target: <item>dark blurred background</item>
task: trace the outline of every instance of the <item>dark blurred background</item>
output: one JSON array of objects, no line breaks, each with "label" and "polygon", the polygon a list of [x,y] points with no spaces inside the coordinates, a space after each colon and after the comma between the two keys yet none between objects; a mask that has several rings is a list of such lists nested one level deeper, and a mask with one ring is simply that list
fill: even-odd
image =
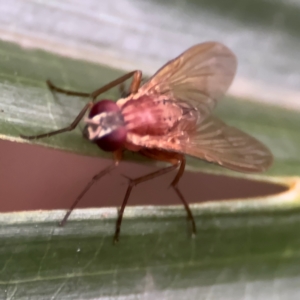
[{"label": "dark blurred background", "polygon": [[[0,212],[9,211],[39,209],[53,209],[68,208],[92,177],[112,162],[107,159],[83,156],[33,145],[14,143],[7,141],[0,141],[1,156],[0,161],[1,166],[0,195]],[[187,201],[193,203],[211,200],[216,200],[251,197],[280,192],[284,188],[271,184],[217,175],[211,175],[186,171],[180,183],[180,187]],[[120,206],[126,191],[128,181],[121,174],[134,178],[152,172],[156,167],[129,162],[122,162],[119,167],[95,184],[82,200],[78,207],[87,207]],[[168,174],[137,186],[133,191],[129,201],[129,205],[151,204],[156,205],[181,204],[173,190],[168,187],[176,173],[172,172],[172,174]]]}]

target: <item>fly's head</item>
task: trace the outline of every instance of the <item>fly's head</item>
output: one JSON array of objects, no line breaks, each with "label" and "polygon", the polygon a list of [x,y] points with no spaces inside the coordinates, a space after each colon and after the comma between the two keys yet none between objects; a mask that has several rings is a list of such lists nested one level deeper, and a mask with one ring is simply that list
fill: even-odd
[{"label": "fly's head", "polygon": [[102,100],[95,103],[91,109],[88,117],[85,121],[87,124],[84,131],[84,136],[98,145],[102,150],[107,151],[115,151],[122,148],[126,140],[127,131],[125,125],[123,117],[120,109],[117,104],[113,101],[109,100]]}]

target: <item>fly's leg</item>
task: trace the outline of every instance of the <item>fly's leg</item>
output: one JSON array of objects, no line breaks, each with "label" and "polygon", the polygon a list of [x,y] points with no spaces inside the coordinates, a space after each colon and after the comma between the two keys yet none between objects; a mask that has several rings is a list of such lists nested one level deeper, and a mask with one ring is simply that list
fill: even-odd
[{"label": "fly's leg", "polygon": [[146,156],[152,159],[154,159],[171,163],[173,163],[173,165],[176,161],[178,165],[180,165],[179,169],[174,179],[171,184],[171,186],[174,190],[180,199],[183,204],[187,214],[187,217],[190,222],[193,236],[196,235],[196,226],[194,218],[188,204],[179,189],[178,184],[184,172],[185,168],[185,164],[186,164],[184,155],[177,153],[172,153],[160,150],[154,149],[142,149],[141,154]]},{"label": "fly's leg", "polygon": [[58,92],[59,93],[68,95],[73,96],[89,97],[90,95],[90,93],[80,92],[68,90],[60,88],[56,86],[49,80],[46,81],[48,88],[52,91]]},{"label": "fly's leg", "polygon": [[126,89],[123,81],[119,86],[119,91],[122,98],[128,97],[131,94],[133,94],[137,92],[141,84],[142,78],[142,72],[137,70],[133,77],[133,79],[131,85],[128,92]]},{"label": "fly's leg", "polygon": [[118,214],[118,218],[116,222],[116,226],[114,238],[114,243],[118,242],[121,226],[124,211],[126,206],[133,187],[143,182],[147,181],[165,174],[171,171],[172,171],[178,167],[179,163],[176,163],[171,166],[167,167],[151,173],[137,178],[135,179],[130,179],[130,182],[126,192],[125,196]]},{"label": "fly's leg", "polygon": [[61,133],[74,130],[84,116],[87,111],[87,110],[91,108],[93,104],[94,103],[90,102],[88,103],[87,103],[77,116],[73,122],[68,126],[64,128],[46,133],[37,135],[29,136],[24,135],[20,135],[21,138],[29,140],[36,139],[53,136]]},{"label": "fly's leg", "polygon": [[48,84],[50,88],[64,94],[70,95],[85,96],[90,97],[91,101],[85,105],[73,122],[68,126],[64,128],[46,133],[44,134],[29,136],[24,135],[20,135],[20,137],[29,140],[42,138],[51,136],[65,132],[74,130],[84,116],[88,109],[92,107],[94,102],[99,95],[120,84],[133,76],[132,82],[130,88],[130,93],[136,93],[139,88],[142,76],[142,72],[137,70],[138,71],[133,71],[122,76],[102,87],[87,95],[86,93],[82,93],[61,89],[55,86],[49,81]]},{"label": "fly's leg", "polygon": [[50,90],[53,91],[68,95],[75,96],[88,97],[94,94],[95,98],[101,94],[102,93],[114,87],[119,84],[120,84],[120,89],[122,93],[125,93],[124,82],[125,81],[131,77],[133,77],[130,89],[130,93],[136,93],[140,85],[142,76],[142,72],[138,70],[137,70],[126,74],[95,91],[91,94],[89,93],[73,91],[60,88],[56,86],[49,80],[46,81],[47,84]]},{"label": "fly's leg", "polygon": [[101,178],[107,174],[114,169],[117,166],[114,162],[113,164],[109,166],[103,170],[93,177],[91,181],[89,182],[76,199],[66,213],[64,217],[59,224],[60,226],[64,226],[67,220],[74,209],[78,204],[83,197],[92,186],[95,183]]},{"label": "fly's leg", "polygon": [[119,86],[119,92],[121,96],[121,98],[124,98],[128,96],[128,92],[126,90],[124,82],[123,84],[122,82]]},{"label": "fly's leg", "polygon": [[171,185],[180,199],[184,206],[187,213],[187,217],[188,219],[191,223],[192,235],[195,236],[196,234],[196,226],[194,218],[189,206],[178,187],[178,185],[179,181],[183,174],[185,169],[185,159],[183,155],[182,154],[180,161],[180,165],[179,170],[171,184]]},{"label": "fly's leg", "polygon": [[128,90],[126,88],[124,83],[123,83],[119,85],[119,91],[121,98],[125,98],[129,96],[130,94]]},{"label": "fly's leg", "polygon": [[92,179],[86,186],[79,195],[68,210],[65,215],[61,222],[59,224],[60,226],[64,226],[67,221],[67,220],[74,209],[78,204],[83,197],[88,191],[96,182],[107,174],[119,165],[120,160],[121,162],[122,155],[122,151],[118,151],[114,152],[114,163],[98,173]]},{"label": "fly's leg", "polygon": [[[138,70],[136,71],[134,71],[133,75],[132,73],[133,78],[131,83],[129,91],[130,91],[130,94],[134,94],[137,93],[138,90],[141,84],[142,76],[142,72]],[[123,80],[122,82],[124,82]]]}]

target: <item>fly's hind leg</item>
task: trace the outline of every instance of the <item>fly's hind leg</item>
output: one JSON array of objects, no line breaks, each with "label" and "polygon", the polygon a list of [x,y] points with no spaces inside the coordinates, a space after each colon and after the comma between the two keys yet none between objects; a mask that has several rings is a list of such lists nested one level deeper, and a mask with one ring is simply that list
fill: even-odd
[{"label": "fly's hind leg", "polygon": [[178,184],[184,172],[186,163],[184,155],[177,153],[172,153],[155,149],[145,149],[141,151],[141,155],[142,154],[150,158],[162,161],[173,163],[177,163],[179,167],[179,169],[174,179],[171,184],[171,186],[174,190],[180,199],[186,211],[188,220],[189,220],[191,226],[192,236],[196,236],[196,224],[191,210],[187,202],[181,192],[178,186]]},{"label": "fly's hind leg", "polygon": [[118,213],[118,217],[116,222],[116,226],[114,238],[114,243],[118,242],[120,233],[121,225],[123,217],[123,214],[133,187],[141,183],[155,178],[165,174],[178,168],[178,164],[176,163],[170,166],[151,173],[137,178],[135,179],[130,179],[130,183],[129,184],[124,198],[120,209]]},{"label": "fly's hind leg", "polygon": [[183,174],[185,167],[185,159],[183,155],[175,153],[171,153],[152,149],[145,149],[140,152],[141,154],[153,159],[159,160],[171,163],[172,165],[170,166],[135,179],[131,179],[124,198],[118,217],[116,224],[115,236],[114,237],[114,242],[117,242],[119,238],[120,230],[124,211],[128,201],[131,192],[133,187],[141,183],[152,179],[167,173],[176,169],[179,167],[179,169],[174,179],[171,184],[176,193],[179,197],[183,204],[187,213],[188,219],[190,222],[193,235],[197,234],[196,233],[196,226],[194,218],[188,204],[184,198],[178,187],[178,183],[180,179]]},{"label": "fly's hind leg", "polygon": [[185,209],[187,213],[187,217],[190,222],[191,226],[192,234],[193,238],[196,234],[196,224],[193,215],[189,206],[184,197],[179,189],[178,185],[179,181],[183,174],[185,169],[185,162],[186,164],[185,158],[183,155],[179,155],[181,156],[180,161],[180,165],[179,170],[171,184],[171,185],[183,204]]}]

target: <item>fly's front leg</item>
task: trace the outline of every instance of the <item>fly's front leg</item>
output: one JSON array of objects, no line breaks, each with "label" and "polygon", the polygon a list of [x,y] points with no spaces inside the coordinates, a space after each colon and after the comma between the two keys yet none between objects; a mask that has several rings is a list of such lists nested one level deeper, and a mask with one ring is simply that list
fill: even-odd
[{"label": "fly's front leg", "polygon": [[129,96],[131,94],[136,94],[141,84],[142,78],[142,72],[137,70],[133,76],[132,82],[130,87],[128,91],[126,90],[124,82],[120,84],[119,89],[119,93],[120,91],[121,98],[125,98]]},{"label": "fly's front leg", "polygon": [[130,93],[134,94],[137,93],[138,90],[140,86],[142,78],[142,72],[140,71],[135,71],[133,75],[133,77],[130,87]]},{"label": "fly's front leg", "polygon": [[20,135],[21,138],[29,140],[38,139],[42,138],[47,137],[53,136],[61,133],[74,130],[82,119],[87,111],[92,107],[93,103],[92,102],[88,102],[90,103],[87,103],[77,116],[73,122],[68,126],[64,128],[46,133],[37,135],[29,136],[24,135]]},{"label": "fly's front leg", "polygon": [[141,81],[142,77],[142,72],[138,70],[137,70],[126,74],[113,81],[97,90],[92,93],[88,93],[69,90],[60,88],[55,85],[49,80],[46,81],[47,84],[49,89],[56,92],[72,96],[90,97],[92,94],[94,97],[94,101],[97,96],[106,91],[114,87],[119,84],[120,84],[120,89],[122,93],[125,93],[124,85],[124,81],[125,81],[131,77],[133,77],[132,82],[130,88],[130,93],[136,93],[140,86]]},{"label": "fly's front leg", "polygon": [[129,96],[130,93],[127,91],[124,83],[121,83],[119,86],[119,90],[121,98],[125,98]]},{"label": "fly's front leg", "polygon": [[54,85],[50,80],[48,80],[46,81],[48,88],[52,91],[54,91],[59,93],[68,95],[73,96],[89,97],[90,95],[90,93],[80,92],[74,91],[63,89]]},{"label": "fly's front leg", "polygon": [[140,84],[142,74],[141,71],[133,71],[122,76],[102,87],[89,94],[70,91],[68,90],[61,89],[55,86],[49,81],[47,82],[49,87],[54,90],[64,94],[82,96],[86,96],[90,97],[91,101],[87,103],[77,116],[73,122],[68,126],[61,129],[42,134],[30,136],[20,135],[20,137],[29,140],[42,138],[47,137],[74,130],[82,119],[87,111],[92,107],[94,102],[99,95],[122,83],[133,76],[130,91],[135,93],[138,89]]}]

